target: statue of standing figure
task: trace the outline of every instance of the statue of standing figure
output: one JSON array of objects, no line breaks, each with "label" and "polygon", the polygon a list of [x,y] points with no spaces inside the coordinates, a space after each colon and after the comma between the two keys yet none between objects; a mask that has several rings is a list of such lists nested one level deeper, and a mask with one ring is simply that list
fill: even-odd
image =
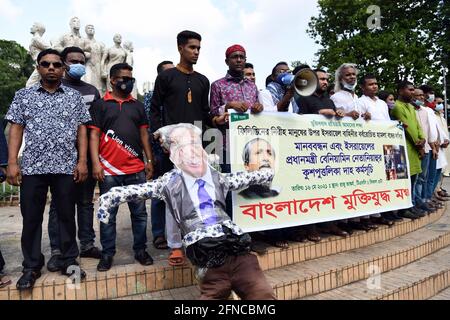
[{"label": "statue of standing figure", "polygon": [[90,55],[86,62],[86,74],[83,79],[86,82],[94,86],[103,94],[105,93],[106,89],[106,84],[102,77],[102,58],[105,52],[105,45],[94,38],[95,34],[95,29],[93,25],[86,25],[85,30],[87,37],[86,42],[86,46],[90,48]]},{"label": "statue of standing figure", "polygon": [[[36,62],[38,56],[40,52],[51,47],[50,44],[43,39],[43,36],[46,30],[44,25],[36,22],[31,26],[30,32],[33,36],[29,48],[29,53],[33,60]],[[29,87],[39,82],[40,80],[40,76],[36,69],[35,69],[26,84],[26,87]]]},{"label": "statue of standing figure", "polygon": [[[134,59],[133,54],[134,50],[133,43],[130,41],[125,41],[123,45],[124,49],[127,51],[127,57],[126,61],[130,66],[134,67]],[[134,85],[133,90],[131,94],[133,97],[133,98],[137,99],[138,95],[137,85],[135,81]]]},{"label": "statue of standing figure", "polygon": [[122,37],[120,34],[116,34],[113,39],[114,43],[114,46],[106,50],[103,56],[101,65],[102,65],[103,78],[107,80],[106,81],[107,91],[112,91],[109,73],[112,66],[119,63],[123,63],[127,62],[127,52],[122,46]]},{"label": "statue of standing figure", "polygon": [[88,53],[90,53],[90,48],[88,48],[86,40],[81,37],[80,32],[81,25],[80,24],[80,20],[77,16],[70,19],[69,25],[71,29],[70,33],[64,34],[53,44],[53,48],[61,52],[66,48],[73,46],[78,47],[84,50],[87,58],[89,58]]}]

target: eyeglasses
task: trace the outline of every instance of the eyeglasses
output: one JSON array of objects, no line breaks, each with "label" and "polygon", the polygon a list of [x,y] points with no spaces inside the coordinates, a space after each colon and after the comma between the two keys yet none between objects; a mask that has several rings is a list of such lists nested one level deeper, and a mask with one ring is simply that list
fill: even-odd
[{"label": "eyeglasses", "polygon": [[44,68],[49,68],[51,64],[52,66],[53,64],[53,67],[58,69],[61,68],[62,68],[63,64],[60,62],[53,62],[41,61],[39,65]]}]

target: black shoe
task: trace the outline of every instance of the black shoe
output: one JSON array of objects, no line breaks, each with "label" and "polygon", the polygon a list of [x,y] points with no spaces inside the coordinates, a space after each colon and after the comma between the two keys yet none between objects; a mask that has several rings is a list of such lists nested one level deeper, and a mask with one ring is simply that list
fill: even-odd
[{"label": "black shoe", "polygon": [[390,227],[394,225],[394,222],[391,220],[389,220],[383,217],[380,217],[376,218],[371,218],[371,220],[375,223],[383,225],[386,225]]},{"label": "black shoe", "polygon": [[348,223],[338,223],[337,226],[339,228],[346,232],[348,235],[352,235],[354,232],[354,230],[350,227]]},{"label": "black shoe", "polygon": [[417,207],[414,207],[408,210],[412,211],[411,212],[420,218],[421,218],[426,216],[426,212],[422,210]]},{"label": "black shoe", "polygon": [[112,256],[102,255],[102,256],[99,263],[98,262],[97,269],[98,271],[103,272],[108,271],[112,266],[113,261],[113,257]]},{"label": "black shoe", "polygon": [[400,212],[399,211],[399,216],[405,218],[407,218],[413,220],[419,219],[419,216],[418,216],[409,210],[404,210]]},{"label": "black shoe", "polygon": [[357,222],[351,221],[348,223],[350,226],[350,227],[357,230],[370,231],[371,229],[368,225],[361,222]]},{"label": "black shoe", "polygon": [[60,259],[61,257],[61,255],[53,255],[47,263],[47,267],[48,271],[52,272],[56,272],[61,270],[62,268],[62,264]]},{"label": "black shoe", "polygon": [[92,247],[91,249],[81,252],[80,255],[81,258],[86,258],[101,259],[102,255],[101,250],[96,247]]},{"label": "black shoe", "polygon": [[135,259],[142,265],[147,266],[152,265],[154,261],[153,260],[151,256],[144,250],[143,250],[136,252],[135,257]]},{"label": "black shoe", "polygon": [[19,291],[23,290],[32,289],[34,285],[36,280],[41,276],[41,272],[39,271],[25,271],[18,281],[16,285],[16,286]]},{"label": "black shoe", "polygon": [[371,229],[369,230],[374,230],[378,229],[379,226],[373,222],[372,222],[370,218],[368,219],[361,219],[361,224],[362,224],[368,227],[369,228]]},{"label": "black shoe", "polygon": [[258,255],[262,255],[266,254],[268,250],[267,251],[268,245],[260,241],[253,241],[252,239],[251,246],[250,245],[252,251],[258,254]]},{"label": "black shoe", "polygon": [[[78,283],[82,281],[86,278],[86,274],[84,270],[81,269],[79,265],[75,264],[62,268],[61,273],[63,275],[65,275],[71,278],[73,282],[74,283]],[[79,275],[80,279],[76,279]]]}]

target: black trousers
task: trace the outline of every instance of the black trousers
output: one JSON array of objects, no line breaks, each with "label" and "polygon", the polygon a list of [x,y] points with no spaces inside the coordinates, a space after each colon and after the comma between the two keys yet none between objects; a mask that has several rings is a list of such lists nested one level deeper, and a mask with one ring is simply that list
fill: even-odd
[{"label": "black trousers", "polygon": [[20,203],[23,220],[23,227],[21,240],[23,257],[23,271],[39,271],[45,263],[45,259],[41,252],[42,228],[43,216],[47,198],[48,188],[50,188],[56,207],[58,218],[58,225],[60,234],[59,245],[61,252],[61,258],[62,266],[66,267],[77,264],[76,259],[79,254],[76,238],[75,209],[75,184],[73,180],[73,175],[41,175],[23,176],[20,193],[21,199]]}]

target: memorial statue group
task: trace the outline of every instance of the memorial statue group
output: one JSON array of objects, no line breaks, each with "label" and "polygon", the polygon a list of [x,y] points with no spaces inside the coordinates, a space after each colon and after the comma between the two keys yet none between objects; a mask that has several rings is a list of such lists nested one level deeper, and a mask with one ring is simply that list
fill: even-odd
[{"label": "memorial statue group", "polygon": [[[81,48],[85,52],[87,60],[86,63],[86,74],[82,80],[96,87],[102,95],[111,90],[109,78],[109,71],[113,65],[120,63],[127,63],[132,66],[134,65],[133,54],[134,49],[132,41],[123,41],[121,34],[115,34],[113,38],[114,46],[107,48],[102,42],[95,40],[95,29],[93,25],[89,24],[85,26],[86,38],[82,37],[80,33],[81,25],[79,17],[73,17],[70,21],[70,32],[61,36],[55,41],[46,41],[43,37],[46,31],[45,25],[38,23],[34,23],[29,33],[33,34],[29,49],[29,52],[35,62],[38,54],[45,49],[53,48],[61,52],[64,48],[73,46]],[[26,86],[29,87],[39,82],[40,78],[36,69],[28,80]],[[137,98],[137,88],[135,84],[132,94],[133,98]]]}]

